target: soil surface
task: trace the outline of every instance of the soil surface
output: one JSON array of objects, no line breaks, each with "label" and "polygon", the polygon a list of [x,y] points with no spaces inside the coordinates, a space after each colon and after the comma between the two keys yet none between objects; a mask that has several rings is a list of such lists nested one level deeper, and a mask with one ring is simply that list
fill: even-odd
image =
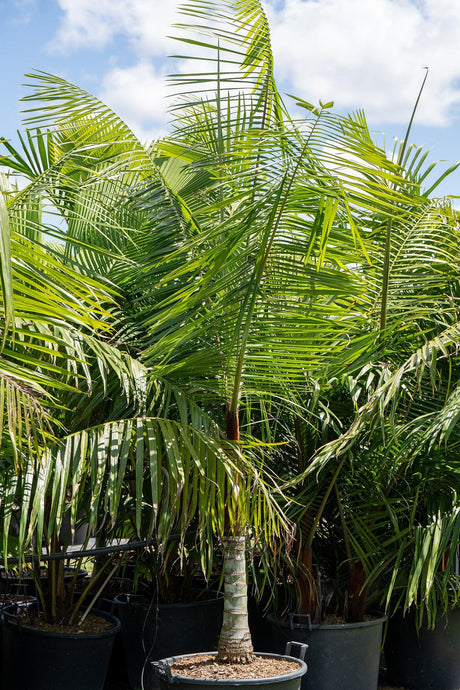
[{"label": "soil surface", "polygon": [[83,622],[72,625],[54,625],[47,623],[39,616],[32,617],[24,613],[21,617],[23,626],[26,627],[55,633],[72,634],[94,633],[106,631],[114,627],[112,622],[104,618],[91,614],[90,613]]},{"label": "soil surface", "polygon": [[254,679],[274,677],[294,672],[299,669],[299,664],[294,661],[265,657],[256,657],[255,660],[247,664],[238,664],[220,663],[216,661],[216,657],[204,654],[196,654],[198,655],[177,661],[171,668],[172,673],[175,675],[205,679],[221,680],[230,678],[239,679]]}]

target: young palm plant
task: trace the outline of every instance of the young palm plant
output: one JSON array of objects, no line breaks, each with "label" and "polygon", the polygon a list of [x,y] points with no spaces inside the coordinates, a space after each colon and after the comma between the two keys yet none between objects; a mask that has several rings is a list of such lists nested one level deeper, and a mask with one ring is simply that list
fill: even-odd
[{"label": "young palm plant", "polygon": [[[455,423],[456,419],[458,324],[458,220],[448,201],[425,199],[418,209],[411,208],[408,216],[393,223],[386,326],[385,333],[376,339],[376,347],[357,361],[358,371],[349,373],[349,400],[355,404],[354,420],[338,437],[321,448],[306,472],[306,477],[314,475],[317,481],[332,479],[335,491],[339,495],[349,545],[348,562],[358,564],[360,575],[355,592],[362,610],[369,589],[380,590],[384,606],[417,606],[419,621],[427,614],[429,623],[434,623],[438,606],[446,610],[458,597],[457,578],[453,572],[458,540],[458,515]],[[383,260],[377,258],[369,273],[369,302],[368,323],[377,322],[380,311]],[[364,501],[363,496],[373,496],[372,501]]]},{"label": "young palm plant", "polygon": [[[458,166],[452,166],[433,182],[428,190],[422,190],[423,183],[434,168],[434,164],[425,165],[428,153],[407,143],[413,118],[426,80],[426,75],[405,138],[395,149],[393,157],[401,168],[400,189],[406,197],[394,216],[385,219],[377,209],[366,209],[357,222],[367,236],[366,251],[353,268],[366,282],[365,294],[348,318],[349,344],[344,356],[337,356],[322,379],[312,375],[311,392],[299,405],[300,414],[293,414],[298,463],[294,474],[302,473],[306,479],[297,507],[294,502],[299,539],[299,566],[303,574],[297,573],[297,610],[318,621],[325,615],[324,601],[316,586],[313,563],[313,543],[331,540],[328,528],[335,532],[335,523],[341,524],[341,556],[335,555],[335,563],[347,564],[350,572],[348,592],[344,599],[345,618],[351,622],[363,620],[367,589],[364,585],[371,567],[364,569],[362,559],[364,548],[371,549],[371,523],[376,529],[388,525],[387,502],[375,499],[375,490],[394,483],[388,479],[388,460],[382,460],[379,474],[377,445],[369,444],[368,415],[362,422],[358,408],[390,375],[390,361],[395,363],[402,351],[394,352],[404,344],[406,352],[427,337],[426,325],[451,306],[449,296],[443,307],[439,292],[451,291],[450,284],[457,270],[456,247],[456,219],[447,202],[429,200],[429,196],[444,178]],[[335,455],[335,462],[328,463],[318,482],[316,461],[310,469],[309,463],[316,454],[334,452],[343,439],[351,438],[347,428],[355,416],[353,428],[367,429],[353,452],[351,443],[343,443],[344,451]],[[360,521],[360,536],[344,521],[347,514],[353,523],[356,511],[366,513],[368,520]],[[367,471],[367,484],[365,489],[362,482]],[[374,496],[369,504],[363,496]]]}]

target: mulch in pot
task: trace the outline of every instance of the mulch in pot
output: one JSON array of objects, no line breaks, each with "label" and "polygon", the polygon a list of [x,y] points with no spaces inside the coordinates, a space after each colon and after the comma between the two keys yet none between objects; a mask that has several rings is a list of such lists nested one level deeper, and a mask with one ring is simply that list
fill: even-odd
[{"label": "mulch in pot", "polygon": [[31,616],[27,612],[20,616],[23,627],[54,633],[71,634],[99,633],[110,629],[114,627],[113,622],[94,614],[89,614],[82,623],[79,621],[72,625],[61,625],[46,623],[41,614]]},{"label": "mulch in pot", "polygon": [[257,657],[251,662],[246,664],[234,664],[216,661],[216,657],[204,654],[197,655],[178,660],[171,667],[171,672],[176,675],[194,678],[219,680],[228,679],[254,679],[275,677],[294,672],[299,668],[299,664],[295,661],[281,658]]}]

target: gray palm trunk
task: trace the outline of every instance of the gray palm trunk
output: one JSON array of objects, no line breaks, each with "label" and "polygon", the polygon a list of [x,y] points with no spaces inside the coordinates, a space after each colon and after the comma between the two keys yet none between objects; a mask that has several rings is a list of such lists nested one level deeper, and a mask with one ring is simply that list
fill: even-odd
[{"label": "gray palm trunk", "polygon": [[224,581],[225,591],[223,623],[218,645],[218,658],[222,661],[237,663],[246,663],[252,660],[254,655],[248,620],[247,595],[246,550],[246,538],[241,536],[226,537],[224,544]]}]

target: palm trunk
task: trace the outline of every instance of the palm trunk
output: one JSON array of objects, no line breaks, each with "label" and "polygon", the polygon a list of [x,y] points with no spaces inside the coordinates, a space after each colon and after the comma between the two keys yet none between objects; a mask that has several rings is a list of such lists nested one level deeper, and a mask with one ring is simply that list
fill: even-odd
[{"label": "palm trunk", "polygon": [[348,623],[363,622],[367,597],[367,593],[364,585],[366,578],[364,567],[360,561],[356,561],[351,564],[350,573],[350,580],[348,596]]},{"label": "palm trunk", "polygon": [[226,537],[224,545],[224,581],[225,591],[223,623],[218,645],[218,660],[232,663],[249,663],[254,657],[253,648],[249,629],[247,605],[246,543],[245,537],[240,536],[236,537]]},{"label": "palm trunk", "polygon": [[317,622],[316,619],[318,613],[316,603],[316,589],[313,574],[313,554],[310,544],[304,544],[298,551],[298,556],[299,568],[297,569],[295,583],[297,603],[297,612],[301,614],[310,615],[313,622]]},{"label": "palm trunk", "polygon": [[[245,525],[241,524],[240,515],[234,517],[233,525],[230,527],[228,511],[226,511],[223,545],[224,589],[224,609],[223,622],[218,644],[218,660],[230,663],[249,663],[254,659],[254,655],[248,619],[247,598],[246,541],[245,535]],[[235,398],[234,406],[228,405],[226,413],[226,436],[229,441],[238,442],[240,438],[239,425],[238,404]],[[225,488],[227,507],[230,499],[229,493],[232,489],[227,483]]]}]

